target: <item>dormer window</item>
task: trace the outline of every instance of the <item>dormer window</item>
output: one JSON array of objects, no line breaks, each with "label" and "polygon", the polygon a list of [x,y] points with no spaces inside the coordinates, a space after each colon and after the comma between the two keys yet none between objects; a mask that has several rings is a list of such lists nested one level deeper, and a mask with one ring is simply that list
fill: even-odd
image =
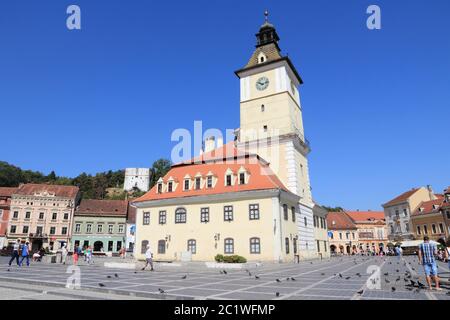
[{"label": "dormer window", "polygon": [[266,132],[267,132],[268,128],[267,125],[264,125],[263,127],[263,131]]},{"label": "dormer window", "polygon": [[239,175],[239,184],[243,185],[243,183],[244,185],[246,181],[245,180],[245,172],[241,172]]},{"label": "dormer window", "polygon": [[173,182],[169,182],[168,185],[168,192],[173,192]]},{"label": "dormer window", "polygon": [[261,112],[264,112],[265,110],[265,106],[263,103],[261,106]]},{"label": "dormer window", "polygon": [[207,176],[207,188],[212,188],[213,184],[212,178],[214,177],[211,176]]},{"label": "dormer window", "polygon": [[226,176],[226,186],[231,186],[232,184],[232,176],[233,175],[229,174],[227,175]]},{"label": "dormer window", "polygon": [[196,177],[195,180],[195,189],[198,190],[201,188],[201,179],[200,177]]},{"label": "dormer window", "polygon": [[190,181],[191,180],[187,179],[185,180],[184,181],[184,189],[185,191],[190,189]]},{"label": "dormer window", "polygon": [[158,183],[157,191],[158,193],[162,193],[162,183]]}]

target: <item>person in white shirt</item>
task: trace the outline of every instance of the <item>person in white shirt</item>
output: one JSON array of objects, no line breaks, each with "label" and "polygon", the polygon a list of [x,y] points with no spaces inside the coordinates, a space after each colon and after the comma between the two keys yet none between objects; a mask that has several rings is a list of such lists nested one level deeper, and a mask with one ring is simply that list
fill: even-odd
[{"label": "person in white shirt", "polygon": [[151,268],[150,271],[154,271],[153,264],[153,259],[152,261],[153,255],[153,254],[150,248],[150,245],[147,245],[147,250],[145,254],[146,260],[146,265],[141,269],[144,270],[149,264]]},{"label": "person in white shirt", "polygon": [[12,263],[15,259],[18,266],[19,264],[20,266],[19,262],[19,252],[21,240],[19,239],[18,238],[15,244],[14,242],[12,254],[11,258],[9,262],[9,266],[11,266]]},{"label": "person in white shirt", "polygon": [[67,244],[64,244],[62,248],[61,247],[62,255],[62,264],[66,264],[66,261],[68,253]]}]

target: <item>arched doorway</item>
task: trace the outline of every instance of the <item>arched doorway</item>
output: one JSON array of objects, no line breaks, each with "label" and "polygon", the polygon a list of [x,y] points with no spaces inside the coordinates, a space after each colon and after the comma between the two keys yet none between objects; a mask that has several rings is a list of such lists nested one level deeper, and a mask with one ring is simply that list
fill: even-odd
[{"label": "arched doorway", "polygon": [[101,251],[101,250],[103,247],[103,242],[101,241],[96,241],[94,244],[94,251]]},{"label": "arched doorway", "polygon": [[335,245],[331,245],[330,248],[331,253],[336,253],[336,246]]}]

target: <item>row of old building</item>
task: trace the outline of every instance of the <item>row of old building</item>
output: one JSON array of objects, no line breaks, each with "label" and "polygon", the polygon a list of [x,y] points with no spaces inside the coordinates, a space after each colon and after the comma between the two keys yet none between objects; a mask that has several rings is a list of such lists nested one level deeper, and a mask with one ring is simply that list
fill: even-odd
[{"label": "row of old building", "polygon": [[[327,216],[331,252],[346,254],[387,252],[392,245],[412,240],[421,240],[425,235],[433,240],[444,244],[449,241],[450,231],[450,186],[441,194],[433,192],[431,186],[414,188],[403,193],[383,204],[384,211],[353,211],[329,212]],[[412,241],[410,245],[416,243]]]},{"label": "row of old building", "polygon": [[82,247],[90,246],[96,251],[115,252],[124,247],[129,250],[133,250],[134,244],[134,228],[135,210],[127,200],[99,200],[81,199],[81,194],[78,187],[72,186],[37,184],[23,184],[16,188],[0,188],[0,248],[6,247],[17,241],[17,239],[30,242],[33,252],[42,248],[47,248],[51,251],[56,251],[66,244],[69,249],[77,245]]}]

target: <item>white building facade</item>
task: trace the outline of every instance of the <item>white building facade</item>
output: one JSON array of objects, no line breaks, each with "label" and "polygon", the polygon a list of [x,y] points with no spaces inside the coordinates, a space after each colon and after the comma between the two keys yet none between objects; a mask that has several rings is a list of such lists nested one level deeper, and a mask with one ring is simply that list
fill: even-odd
[{"label": "white building facade", "polygon": [[151,172],[149,168],[126,168],[125,170],[124,191],[130,191],[137,187],[141,191],[148,191],[150,183]]}]

